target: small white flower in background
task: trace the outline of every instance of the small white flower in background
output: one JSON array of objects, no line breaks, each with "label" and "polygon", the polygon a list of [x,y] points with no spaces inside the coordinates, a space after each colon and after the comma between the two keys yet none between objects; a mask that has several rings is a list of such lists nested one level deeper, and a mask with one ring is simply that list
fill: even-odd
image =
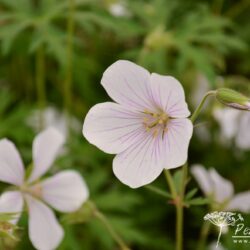
[{"label": "small white flower in background", "polygon": [[[246,111],[241,111],[230,108],[216,108],[213,113],[213,114],[215,118],[218,122],[220,126],[221,130],[221,140],[224,144],[228,144],[230,140],[234,139],[237,147],[244,150],[249,150],[250,148],[250,135],[249,131],[250,123],[250,113]],[[227,139],[225,140],[227,141],[223,141],[223,138]]]},{"label": "small white flower in background", "polygon": [[250,212],[250,191],[243,192],[235,195],[234,192],[234,188],[232,183],[221,176],[213,169],[208,169],[210,170],[205,169],[202,165],[195,165],[191,167],[191,172],[198,183],[205,196],[209,198],[212,198],[213,202],[217,204],[221,209],[228,211],[239,211],[243,212],[248,213]]},{"label": "small white flower in background", "polygon": [[[68,123],[67,118],[65,114],[54,107],[51,107],[53,106],[45,108],[42,112],[42,113],[44,120],[44,128],[53,127],[57,129],[61,134],[65,136],[65,139],[68,135]],[[34,110],[28,118],[27,120],[27,124],[37,132],[40,130],[40,110]],[[80,133],[81,131],[81,123],[74,117],[70,117],[70,125],[74,132]]]},{"label": "small white flower in background", "polygon": [[187,118],[190,114],[185,99],[184,92],[182,86],[175,78],[168,76],[164,76],[154,73],[150,74],[147,70],[129,61],[121,60],[111,65],[104,73],[101,83],[109,95],[117,103],[109,102],[98,104],[91,108],[85,119],[83,127],[83,134],[89,142],[95,145],[106,153],[117,154],[113,162],[113,170],[118,179],[130,187],[135,188],[148,184],[158,177],[164,168],[168,169],[178,167],[186,163],[188,147],[193,131],[193,126],[191,121]]},{"label": "small white flower in background", "polygon": [[12,142],[6,139],[0,140],[0,181],[14,185],[13,190],[4,192],[0,197],[0,213],[12,212],[20,214],[10,222],[16,224],[24,207],[24,201],[27,205],[29,217],[29,236],[32,243],[38,250],[53,250],[59,245],[63,237],[64,233],[62,228],[58,222],[50,206],[61,212],[73,212],[80,208],[83,203],[88,197],[88,189],[80,174],[72,170],[65,170],[58,173],[51,177],[41,180],[40,179],[49,169],[54,161],[60,148],[64,142],[64,138],[55,128],[48,128],[36,136],[33,142],[33,168],[28,178],[26,178],[23,163],[15,146]]},{"label": "small white flower in background", "polygon": [[114,3],[111,3],[109,7],[109,12],[114,16],[119,17],[123,17],[130,16],[130,14],[128,10],[124,4],[123,5],[122,1],[118,1]]}]

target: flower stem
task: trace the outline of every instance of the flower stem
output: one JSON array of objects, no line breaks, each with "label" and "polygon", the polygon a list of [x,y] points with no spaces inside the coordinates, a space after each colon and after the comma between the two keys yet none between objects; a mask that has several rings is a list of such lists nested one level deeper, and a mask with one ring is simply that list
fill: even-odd
[{"label": "flower stem", "polygon": [[103,224],[107,229],[110,234],[115,241],[120,247],[121,250],[130,250],[130,249],[125,243],[122,239],[116,232],[106,217],[97,209],[96,209],[94,214],[96,218],[98,218]]},{"label": "flower stem", "polygon": [[182,184],[180,192],[182,193],[178,194],[172,177],[169,171],[170,170],[164,170],[165,176],[170,189],[170,191],[174,200],[175,208],[176,206],[176,250],[182,250],[183,248],[183,201],[182,194],[183,186]]},{"label": "flower stem", "polygon": [[44,51],[44,47],[42,44],[38,49],[36,53],[36,82],[37,94],[39,110],[39,129],[42,130],[44,126],[44,123],[43,110],[46,104],[46,96],[45,77],[45,66]]},{"label": "flower stem", "polygon": [[66,67],[65,71],[66,71],[65,75],[64,88],[64,107],[65,107],[68,124],[69,126],[69,114],[71,110],[71,106],[72,96],[71,92],[72,90],[72,78],[73,58],[73,46],[74,26],[75,26],[74,21],[75,4],[75,0],[68,0],[69,2],[69,14],[67,22],[67,49],[66,47],[67,53],[67,58],[65,67]]},{"label": "flower stem", "polygon": [[170,190],[171,193],[173,198],[175,199],[178,195],[176,190],[172,176],[169,170],[167,169],[165,169],[164,172],[166,179],[167,182],[169,186]]},{"label": "flower stem", "polygon": [[216,94],[216,91],[208,91],[205,95],[202,100],[198,106],[195,110],[190,119],[193,123],[194,123],[194,122],[197,118],[200,113],[203,106],[206,100],[209,96],[212,96]]}]

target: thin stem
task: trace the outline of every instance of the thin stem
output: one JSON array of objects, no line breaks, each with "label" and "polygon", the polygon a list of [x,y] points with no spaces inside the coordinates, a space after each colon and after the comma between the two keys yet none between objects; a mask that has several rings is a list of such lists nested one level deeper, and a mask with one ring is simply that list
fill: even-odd
[{"label": "thin stem", "polygon": [[182,196],[183,184],[181,187],[181,193],[180,195],[178,194],[172,177],[169,171],[170,170],[164,170],[164,173],[168,184],[172,195],[174,200],[174,202],[176,209],[176,250],[182,250],[183,248],[183,200]]},{"label": "thin stem", "polygon": [[166,179],[167,182],[169,186],[170,190],[171,193],[174,199],[177,198],[178,195],[175,187],[173,179],[169,170],[167,169],[165,169],[164,172]]},{"label": "thin stem", "polygon": [[94,214],[103,224],[105,226],[112,237],[120,247],[121,250],[130,250],[130,249],[125,243],[122,239],[116,232],[106,217],[100,211],[96,209],[96,210]]},{"label": "thin stem", "polygon": [[212,96],[216,94],[216,91],[211,91],[207,92],[198,106],[192,115],[190,119],[193,123],[194,123],[194,122],[197,118],[200,113],[203,106],[206,100],[209,96]]},{"label": "thin stem", "polygon": [[198,245],[197,250],[203,250],[205,246],[206,241],[211,227],[211,224],[206,221],[204,221],[204,222],[201,229],[200,237]]},{"label": "thin stem", "polygon": [[46,96],[45,77],[45,66],[44,49],[44,45],[40,46],[36,53],[36,80],[37,94],[39,110],[39,129],[42,130],[44,126],[44,122],[43,111],[46,104]]},{"label": "thin stem", "polygon": [[74,20],[75,4],[75,0],[68,0],[69,2],[69,14],[67,24],[67,54],[66,67],[65,72],[66,70],[64,85],[64,104],[67,115],[67,119],[71,109],[71,105],[72,97],[71,93],[72,89],[72,78],[73,58],[73,45],[74,27],[75,25]]}]

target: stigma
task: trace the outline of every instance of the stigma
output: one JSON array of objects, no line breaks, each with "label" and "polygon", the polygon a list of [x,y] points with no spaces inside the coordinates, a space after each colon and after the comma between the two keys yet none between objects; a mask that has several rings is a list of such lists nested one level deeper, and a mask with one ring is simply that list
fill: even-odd
[{"label": "stigma", "polygon": [[168,130],[167,125],[170,118],[164,111],[160,110],[157,112],[153,112],[146,110],[142,113],[146,115],[143,118],[143,124],[147,132],[151,132],[153,136],[154,137],[158,137],[159,134],[161,134],[163,138],[165,134]]}]

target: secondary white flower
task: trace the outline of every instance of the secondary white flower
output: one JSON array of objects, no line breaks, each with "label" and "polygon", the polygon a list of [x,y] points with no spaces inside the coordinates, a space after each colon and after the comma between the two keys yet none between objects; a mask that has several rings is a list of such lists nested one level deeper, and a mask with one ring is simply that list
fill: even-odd
[{"label": "secondary white flower", "polygon": [[133,188],[148,184],[158,177],[164,168],[170,169],[178,167],[182,165],[186,162],[189,142],[193,131],[193,126],[190,120],[187,118],[190,114],[185,101],[185,97],[183,89],[180,83],[174,77],[158,75],[154,73],[150,74],[147,70],[129,61],[120,60],[111,65],[104,73],[101,83],[109,95],[116,103],[109,102],[98,104],[91,108],[85,119],[83,127],[83,134],[89,142],[95,145],[105,152],[112,154],[117,154],[113,162],[113,170],[116,176],[124,183]]},{"label": "secondary white flower", "polygon": [[250,123],[250,113],[246,111],[241,111],[229,108],[216,108],[214,111],[214,116],[215,118],[218,122],[220,126],[222,135],[222,139],[224,138],[226,139],[225,143],[228,143],[229,140],[234,139],[235,139],[235,143],[238,148],[245,150],[249,150],[250,148],[250,135],[249,131]]},{"label": "secondary white flower", "polygon": [[[69,136],[68,135],[68,121],[66,115],[62,112],[59,111],[59,110],[52,106],[45,108],[43,111],[39,110],[34,110],[28,118],[27,120],[27,124],[37,132],[40,130],[40,112],[42,112],[42,114],[44,121],[44,128],[54,127],[55,128],[65,137]],[[74,132],[80,133],[81,131],[81,125],[79,121],[74,117],[70,116],[69,119],[70,123],[70,127],[74,130]]]},{"label": "secondary white flower", "polygon": [[191,169],[192,173],[199,185],[201,189],[205,195],[213,200],[221,209],[231,211],[239,211],[243,212],[248,213],[250,212],[250,191],[243,192],[238,194],[234,195],[234,188],[232,183],[221,176],[213,169],[206,170],[203,166],[199,165],[194,165]]},{"label": "secondary white flower", "polygon": [[109,11],[113,16],[120,17],[126,17],[131,15],[131,14],[123,3],[124,2],[118,1],[114,3],[111,3],[109,7]]},{"label": "secondary white flower", "polygon": [[12,190],[4,192],[0,198],[0,212],[11,212],[20,214],[15,219],[10,222],[17,223],[24,206],[24,201],[27,205],[29,216],[29,236],[32,243],[38,250],[53,250],[58,246],[62,239],[64,233],[53,212],[49,206],[61,212],[72,212],[78,209],[88,197],[88,189],[85,183],[79,174],[72,170],[65,170],[51,177],[41,180],[40,179],[50,168],[60,148],[64,142],[63,136],[54,128],[50,128],[38,134],[33,143],[33,170],[27,179],[25,176],[25,170],[20,156],[14,144],[10,141],[6,139],[0,140],[0,181],[6,182],[15,186]]}]

